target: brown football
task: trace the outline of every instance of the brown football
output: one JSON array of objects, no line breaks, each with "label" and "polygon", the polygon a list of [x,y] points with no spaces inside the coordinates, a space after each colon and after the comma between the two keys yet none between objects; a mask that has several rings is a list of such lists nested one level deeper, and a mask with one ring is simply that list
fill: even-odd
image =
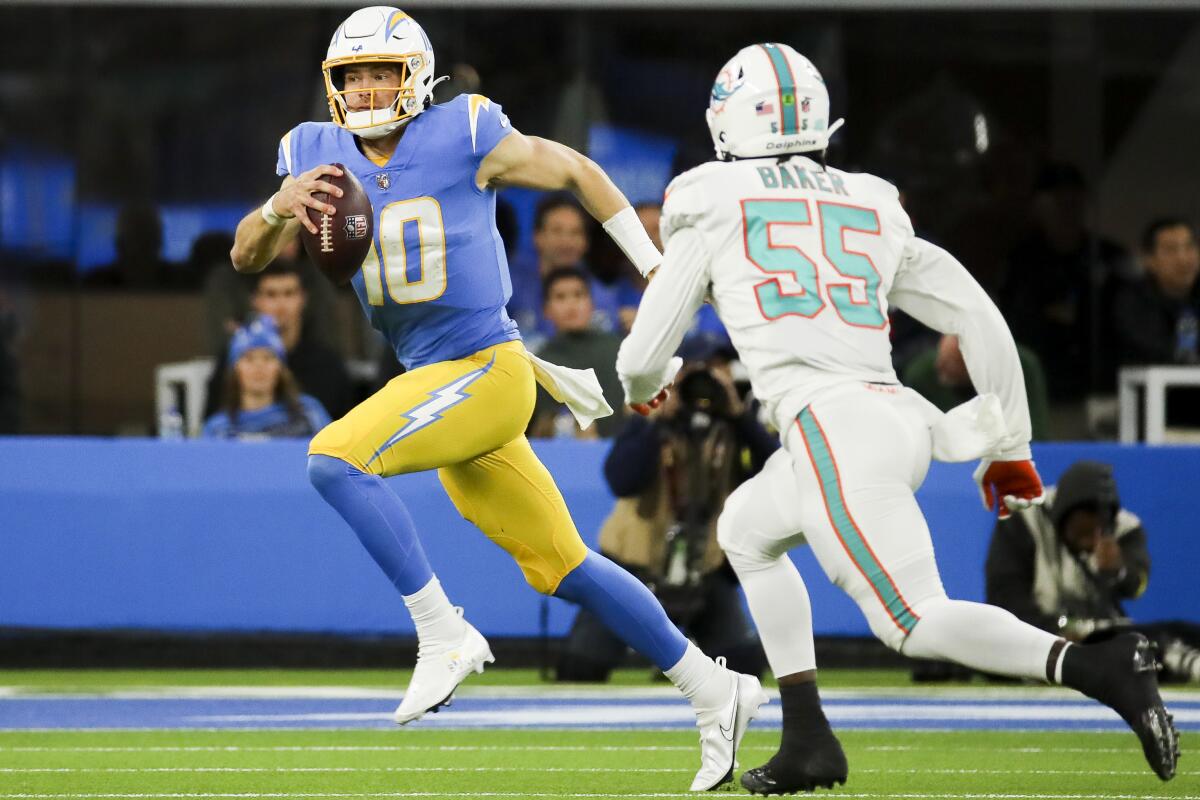
[{"label": "brown football", "polygon": [[315,192],[312,196],[321,202],[333,205],[337,212],[331,216],[310,208],[305,208],[309,218],[317,227],[318,233],[314,235],[301,225],[300,232],[302,243],[309,257],[322,273],[337,285],[346,284],[360,269],[373,241],[373,212],[370,201],[358,179],[341,164],[334,164],[342,170],[342,177],[327,175],[321,179],[343,190],[342,198],[330,197],[326,192]]}]

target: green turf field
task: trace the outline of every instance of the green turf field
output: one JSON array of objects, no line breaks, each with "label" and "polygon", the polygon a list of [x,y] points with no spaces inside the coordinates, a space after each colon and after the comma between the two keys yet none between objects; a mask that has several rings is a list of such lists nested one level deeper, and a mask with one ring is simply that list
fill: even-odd
[{"label": "green turf field", "polygon": [[[697,762],[694,734],[677,732],[427,731],[417,729],[392,731],[280,732],[30,733],[0,735],[0,797],[395,797],[553,797],[684,796]],[[1163,785],[1148,773],[1128,736],[1110,734],[1014,733],[909,733],[849,731],[842,735],[851,766],[851,781],[833,794],[859,797],[1022,798],[1200,797],[1200,780],[1185,767],[1173,782]],[[751,731],[743,747],[743,765],[755,765],[771,756],[774,734]]]},{"label": "green turf field", "polygon": [[[684,797],[698,761],[695,733],[679,731],[431,730],[418,726],[393,730],[0,732],[0,798],[74,798],[597,797]],[[1148,773],[1132,735],[1111,733],[848,731],[841,732],[851,766],[850,783],[830,795],[864,798],[977,798],[981,800],[1082,800],[1149,798],[1200,798],[1200,779],[1185,735],[1179,776],[1165,785]],[[0,672],[0,685],[31,693],[96,692],[146,686],[394,686],[404,678],[390,672],[131,672]],[[904,673],[827,672],[822,683],[845,688],[906,685]],[[777,732],[752,728],[742,749],[742,767],[758,765],[772,754]],[[483,677],[494,685],[537,683],[533,673],[494,671]],[[624,684],[646,683],[646,672],[632,671],[620,676]],[[939,691],[923,686],[910,689],[917,694]]]}]

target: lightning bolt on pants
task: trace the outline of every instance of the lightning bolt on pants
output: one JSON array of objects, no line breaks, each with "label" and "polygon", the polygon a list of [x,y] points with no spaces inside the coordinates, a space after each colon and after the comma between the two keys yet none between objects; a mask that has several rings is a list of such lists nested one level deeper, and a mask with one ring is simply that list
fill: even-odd
[{"label": "lightning bolt on pants", "polygon": [[467,358],[426,366],[401,375],[340,419],[323,429],[310,443],[310,478],[323,496],[347,521],[376,561],[403,595],[420,588],[432,575],[404,504],[383,478],[435,468],[457,510],[516,560],[529,584],[542,593],[554,592],[565,575],[583,562],[587,552],[554,481],[533,452],[523,434],[533,409],[536,389],[531,365],[519,341],[488,348]]}]

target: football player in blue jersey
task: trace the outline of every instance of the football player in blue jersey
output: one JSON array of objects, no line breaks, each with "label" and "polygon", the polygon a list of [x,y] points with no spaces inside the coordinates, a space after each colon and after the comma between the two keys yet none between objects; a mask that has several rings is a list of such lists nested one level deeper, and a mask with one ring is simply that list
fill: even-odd
[{"label": "football player in blue jersey", "polygon": [[[322,178],[339,174],[335,161],[354,173],[370,196],[375,216],[375,239],[353,285],[370,323],[389,340],[407,371],[312,439],[307,470],[314,486],[348,523],[400,593],[414,620],[419,640],[418,664],[394,719],[404,725],[447,702],[462,679],[494,660],[487,643],[450,602],[432,571],[404,503],[383,478],[434,468],[458,511],[514,557],[534,589],[581,604],[664,671],[693,705],[701,733],[702,762],[691,789],[709,790],[731,779],[737,745],[765,697],[756,678],[732,672],[699,651],[681,635],[643,584],[583,544],[557,487],[523,435],[534,406],[536,380],[569,406],[584,425],[609,412],[593,373],[568,370],[530,356],[504,308],[512,292],[504,248],[495,226],[495,190],[502,186],[571,191],[645,275],[662,260],[626,199],[596,164],[563,144],[515,132],[499,105],[480,95],[461,95],[444,104],[433,104],[434,54],[422,27],[398,8],[370,7],[354,12],[334,33],[323,68],[333,123],[301,123],[282,138],[276,170],[284,177],[279,191],[238,226],[232,260],[239,272],[260,271],[303,224],[316,233],[305,209],[333,213],[339,191]],[[331,194],[331,204],[312,197],[321,191]]]}]

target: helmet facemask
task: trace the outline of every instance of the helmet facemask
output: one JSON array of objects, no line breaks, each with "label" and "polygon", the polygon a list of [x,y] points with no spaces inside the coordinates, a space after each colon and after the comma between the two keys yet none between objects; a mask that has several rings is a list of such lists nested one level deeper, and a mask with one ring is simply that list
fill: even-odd
[{"label": "helmet facemask", "polygon": [[[393,55],[375,54],[335,58],[324,61],[322,66],[331,116],[336,124],[362,138],[373,139],[387,135],[424,110],[429,104],[429,87],[418,87],[418,80],[430,81],[427,73],[432,67],[423,53],[413,52]],[[346,89],[344,79],[346,67],[356,64],[382,64],[395,65],[399,71],[398,86]],[[364,109],[352,110],[347,96],[370,94],[370,104]]]}]

